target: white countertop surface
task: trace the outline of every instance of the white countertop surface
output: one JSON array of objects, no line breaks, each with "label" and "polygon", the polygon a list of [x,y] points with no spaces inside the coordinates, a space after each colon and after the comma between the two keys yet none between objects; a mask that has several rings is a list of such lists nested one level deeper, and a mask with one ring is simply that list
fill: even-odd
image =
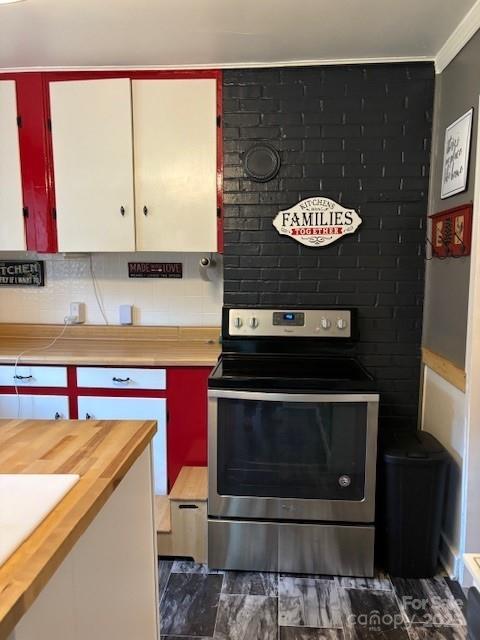
[{"label": "white countertop surface", "polygon": [[76,474],[0,474],[0,567],[36,528],[78,481],[80,477]]}]

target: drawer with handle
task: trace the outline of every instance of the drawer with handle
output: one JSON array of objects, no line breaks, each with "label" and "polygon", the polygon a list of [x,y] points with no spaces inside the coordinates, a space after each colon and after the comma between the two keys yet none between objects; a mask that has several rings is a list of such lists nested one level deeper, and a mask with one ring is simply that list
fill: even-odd
[{"label": "drawer with handle", "polygon": [[207,562],[207,505],[206,501],[177,501],[171,500],[171,512],[173,539],[172,541],[173,549],[172,555],[179,556],[193,557],[196,562],[201,564]]},{"label": "drawer with handle", "polygon": [[0,386],[8,386],[49,387],[67,387],[67,371],[66,367],[56,366],[40,366],[18,365],[15,369],[15,365],[0,365]]},{"label": "drawer with handle", "polygon": [[119,368],[115,367],[110,368],[106,367],[77,367],[77,385],[82,388],[131,389],[151,389],[162,390],[166,389],[166,369]]}]

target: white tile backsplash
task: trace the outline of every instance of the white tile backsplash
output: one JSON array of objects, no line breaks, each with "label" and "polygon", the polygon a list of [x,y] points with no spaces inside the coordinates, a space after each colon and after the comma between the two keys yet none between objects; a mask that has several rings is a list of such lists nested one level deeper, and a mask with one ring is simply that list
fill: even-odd
[{"label": "white tile backsplash", "polygon": [[[109,324],[119,324],[119,305],[131,303],[134,307],[134,324],[151,325],[218,326],[221,322],[221,308],[223,295],[222,260],[217,258],[217,265],[211,273],[211,282],[204,281],[199,274],[199,260],[205,254],[127,253],[92,254],[94,272]],[[86,324],[105,324],[95,297],[90,270],[90,254],[67,255],[63,254],[40,254],[9,252],[0,254],[0,259],[39,259],[45,261],[46,275],[45,288],[0,287],[0,322],[37,323],[62,323],[65,316],[69,314],[69,304],[73,301],[86,303]],[[132,279],[128,277],[128,261],[181,262],[183,266],[183,279]]]}]

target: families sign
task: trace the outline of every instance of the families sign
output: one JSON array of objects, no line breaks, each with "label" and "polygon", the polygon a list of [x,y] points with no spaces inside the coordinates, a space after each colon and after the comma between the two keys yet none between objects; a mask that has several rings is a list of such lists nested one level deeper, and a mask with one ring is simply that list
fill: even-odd
[{"label": "families sign", "polygon": [[322,197],[311,197],[298,203],[288,210],[280,211],[273,221],[273,225],[281,235],[286,235],[307,246],[316,247],[326,246],[348,234],[354,233],[362,221],[355,210],[345,208],[331,199]]}]

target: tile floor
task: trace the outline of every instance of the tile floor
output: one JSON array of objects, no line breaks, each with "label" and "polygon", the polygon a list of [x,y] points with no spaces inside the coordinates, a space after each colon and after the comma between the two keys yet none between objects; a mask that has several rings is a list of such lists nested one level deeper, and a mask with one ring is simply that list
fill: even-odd
[{"label": "tile floor", "polygon": [[442,576],[427,580],[390,578],[380,572],[374,579],[361,579],[319,576],[301,576],[266,573],[215,571],[189,561],[159,560],[160,608],[162,640],[204,640],[213,638],[219,640],[465,640],[467,635],[464,614],[465,598],[459,585]]}]

